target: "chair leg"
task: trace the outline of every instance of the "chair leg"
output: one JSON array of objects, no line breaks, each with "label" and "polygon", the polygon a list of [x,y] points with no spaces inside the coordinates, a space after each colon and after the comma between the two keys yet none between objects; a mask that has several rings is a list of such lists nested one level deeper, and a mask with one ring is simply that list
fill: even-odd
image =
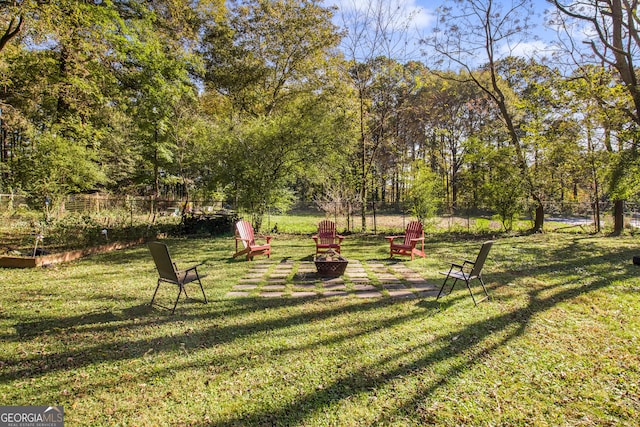
[{"label": "chair leg", "polygon": [[474,302],[475,307],[476,306],[481,302],[489,298],[489,295],[487,291],[483,281],[481,277],[478,277],[479,280],[481,284],[481,286],[485,295],[481,299],[477,300],[476,300],[474,296],[470,285],[470,281],[467,281],[467,286],[471,296]]},{"label": "chair leg", "polygon": [[[180,296],[183,291],[183,285],[181,285],[177,288],[179,288],[178,296],[177,297],[172,310],[172,314],[174,314],[179,300]],[[185,294],[186,296],[186,291]]]},{"label": "chair leg", "polygon": [[200,286],[201,290],[203,294],[204,299],[204,303],[207,304],[208,302],[203,286],[200,279],[198,279],[198,282]]},{"label": "chair leg", "polygon": [[490,297],[487,290],[481,275],[478,278],[480,281],[483,291],[485,295],[482,300],[487,299],[491,298]]},{"label": "chair leg", "polygon": [[[439,292],[437,298],[436,296],[436,300],[438,300],[442,294],[445,288],[446,284],[448,280],[451,276],[449,276],[447,275]],[[448,293],[449,294],[451,294],[452,293],[456,283],[458,279],[456,278],[455,278],[451,287]]]},{"label": "chair leg", "polygon": [[159,279],[157,282],[157,286],[153,294],[152,299],[149,305],[151,305],[152,306],[155,299],[155,297],[160,286],[161,281]]},{"label": "chair leg", "polygon": [[469,280],[465,280],[465,282],[471,296],[475,306],[477,306],[478,302],[476,302],[476,300],[474,296],[470,285],[470,281]]}]

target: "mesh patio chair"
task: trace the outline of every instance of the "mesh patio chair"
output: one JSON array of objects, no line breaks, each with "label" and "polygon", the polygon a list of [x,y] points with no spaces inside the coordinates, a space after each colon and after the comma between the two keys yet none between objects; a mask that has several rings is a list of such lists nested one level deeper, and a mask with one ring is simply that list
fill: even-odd
[{"label": "mesh patio chair", "polygon": [[[453,279],[450,290],[445,294],[450,294],[453,290],[458,280],[464,281],[476,306],[480,302],[489,298],[489,296],[482,277],[482,269],[494,241],[488,241],[483,244],[475,261],[465,260],[461,263],[452,263],[448,272],[440,272],[446,276],[442,286],[437,296],[436,301],[442,295],[448,280]],[[476,300],[471,287],[471,281],[478,280],[485,295],[480,299]]]},{"label": "mesh patio chair", "polygon": [[171,259],[167,245],[159,242],[151,242],[148,246],[156,266],[159,276],[156,287],[150,305],[154,305],[154,300],[162,282],[173,284],[178,287],[178,294],[172,309],[158,304],[159,307],[170,309],[173,315],[177,306],[179,300],[182,293],[184,293],[186,299],[188,296],[185,287],[186,284],[197,281],[201,289],[204,299],[204,304],[208,303],[206,295],[201,281],[206,275],[199,274],[197,270],[198,265],[183,270],[179,270],[177,266]]}]

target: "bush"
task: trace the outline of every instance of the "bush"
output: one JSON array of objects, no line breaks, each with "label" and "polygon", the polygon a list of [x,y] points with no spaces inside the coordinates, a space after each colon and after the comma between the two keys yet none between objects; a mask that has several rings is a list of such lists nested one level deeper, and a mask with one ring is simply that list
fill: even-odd
[{"label": "bush", "polygon": [[203,234],[214,235],[221,235],[233,231],[234,223],[238,220],[238,216],[234,213],[227,214],[219,214],[209,215],[189,214],[183,215],[181,224],[180,225],[180,233],[184,235],[199,235]]}]

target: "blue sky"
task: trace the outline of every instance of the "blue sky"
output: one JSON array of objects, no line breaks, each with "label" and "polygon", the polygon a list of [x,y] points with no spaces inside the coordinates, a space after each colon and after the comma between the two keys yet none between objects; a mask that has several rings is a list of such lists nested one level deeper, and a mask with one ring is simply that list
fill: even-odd
[{"label": "blue sky", "polygon": [[[324,0],[327,5],[334,4],[344,11],[356,7],[363,8],[371,2],[375,3],[379,1],[386,6],[391,5],[401,11],[411,22],[411,38],[415,44],[420,37],[431,33],[436,23],[436,9],[443,3],[453,3],[441,0]],[[544,20],[545,10],[552,7],[546,0],[533,0],[535,11],[533,18],[536,24],[531,38],[515,46],[511,46],[509,52],[516,55],[528,57],[537,52],[543,52],[549,48],[549,42],[557,35],[554,31],[544,27]],[[414,47],[413,59],[421,59],[417,52],[418,48]],[[512,0],[497,0],[504,2],[506,8],[510,6]]]}]

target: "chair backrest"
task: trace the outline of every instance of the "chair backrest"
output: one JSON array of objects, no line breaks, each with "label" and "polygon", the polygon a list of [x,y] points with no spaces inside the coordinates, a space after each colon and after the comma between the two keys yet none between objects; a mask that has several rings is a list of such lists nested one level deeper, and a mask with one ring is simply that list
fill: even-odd
[{"label": "chair backrest", "polygon": [[334,242],[336,233],[335,230],[335,223],[331,221],[327,220],[322,220],[318,225],[318,233],[319,242],[323,244],[329,244]]},{"label": "chair backrest", "polygon": [[482,269],[492,245],[494,241],[488,241],[483,244],[477,257],[473,268],[470,274],[472,276],[476,276],[480,275]]},{"label": "chair backrest", "polygon": [[240,220],[235,224],[236,231],[236,235],[242,239],[242,243],[245,248],[250,245],[254,245],[255,241],[254,230],[252,226],[249,222],[244,220]]},{"label": "chair backrest", "polygon": [[172,281],[176,281],[178,280],[174,264],[171,259],[167,245],[159,242],[150,242],[148,246],[154,260],[160,278]]},{"label": "chair backrest", "polygon": [[422,223],[419,221],[411,221],[407,226],[405,233],[404,241],[404,245],[410,245],[412,239],[420,238],[424,236]]}]

